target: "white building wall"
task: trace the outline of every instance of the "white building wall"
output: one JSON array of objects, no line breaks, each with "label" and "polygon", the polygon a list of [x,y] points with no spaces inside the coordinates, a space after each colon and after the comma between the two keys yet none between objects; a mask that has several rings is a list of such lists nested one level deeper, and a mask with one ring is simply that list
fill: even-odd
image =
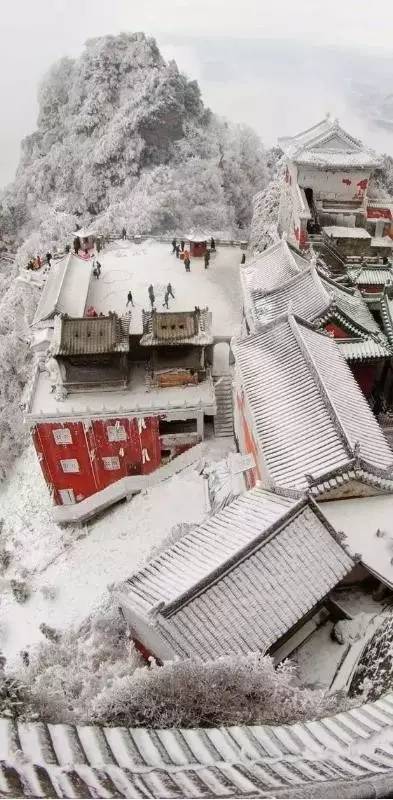
[{"label": "white building wall", "polygon": [[298,166],[298,178],[299,186],[303,188],[311,188],[314,194],[314,198],[317,203],[323,199],[330,200],[346,201],[357,200],[365,200],[367,193],[367,188],[371,170],[327,170],[310,167]]},{"label": "white building wall", "polygon": [[150,624],[147,620],[143,618],[130,606],[127,594],[120,593],[116,596],[130,630],[132,637],[138,639],[151,654],[162,661],[173,659],[176,655],[165,640],[163,640],[158,630]]}]

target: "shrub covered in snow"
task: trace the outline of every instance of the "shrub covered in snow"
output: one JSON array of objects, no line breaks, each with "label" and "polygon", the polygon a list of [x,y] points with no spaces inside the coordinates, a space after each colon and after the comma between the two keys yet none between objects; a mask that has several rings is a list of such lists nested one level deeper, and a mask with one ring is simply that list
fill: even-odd
[{"label": "shrub covered in snow", "polygon": [[48,641],[29,653],[29,666],[22,669],[19,679],[29,687],[33,712],[40,718],[56,722],[66,722],[90,720],[92,702],[96,696],[101,696],[109,690],[114,681],[132,673],[136,666],[141,663],[141,657],[134,652],[130,652],[125,623],[116,606],[109,605],[91,617],[79,628],[63,632],[59,641]]},{"label": "shrub covered in snow", "polygon": [[226,124],[204,107],[198,85],[181,74],[173,61],[166,64],[154,40],[142,34],[123,34],[89,40],[79,59],[64,58],[53,66],[39,90],[39,113],[37,130],[22,142],[22,157],[14,184],[5,191],[0,217],[0,224],[6,230],[18,230],[24,238],[29,235],[28,246],[33,256],[37,248],[64,242],[78,222],[84,224],[94,220],[103,232],[126,227],[129,233],[166,231],[208,225],[211,231],[246,227],[251,220],[251,196],[266,185],[268,174],[266,155],[259,139],[248,127]]},{"label": "shrub covered in snow", "polygon": [[94,721],[120,725],[137,725],[155,727],[228,725],[242,723],[284,723],[320,716],[336,708],[337,698],[325,698],[324,693],[295,687],[293,680],[294,676],[292,667],[288,662],[275,670],[272,659],[256,654],[225,657],[208,663],[190,660],[168,663],[160,667],[153,662],[150,668],[137,669],[133,674],[116,679],[107,691],[93,700],[91,714]]},{"label": "shrub covered in snow", "polygon": [[268,722],[280,723],[320,716],[337,710],[338,698],[326,697],[322,692],[296,687],[292,665],[286,664],[275,670],[271,659],[257,655],[221,658],[215,662],[181,661],[158,667],[154,662],[149,666],[142,666],[142,659],[128,639],[125,624],[116,607],[108,604],[107,608],[95,614],[78,630],[64,633],[59,641],[45,643],[30,654],[30,665],[21,671],[20,679],[28,686],[32,712],[40,718],[55,722],[95,722],[116,725],[134,725],[163,727]]},{"label": "shrub covered in snow", "polygon": [[28,586],[25,581],[13,579],[10,582],[11,589],[15,598],[17,602],[23,604],[28,600],[30,595],[30,591]]}]

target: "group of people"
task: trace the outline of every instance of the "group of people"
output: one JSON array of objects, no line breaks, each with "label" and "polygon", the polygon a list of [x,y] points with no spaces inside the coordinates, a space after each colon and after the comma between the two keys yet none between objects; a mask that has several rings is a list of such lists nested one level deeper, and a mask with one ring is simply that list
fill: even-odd
[{"label": "group of people", "polygon": [[[183,260],[186,272],[190,272],[191,270],[190,252],[185,248],[185,241],[181,240],[179,245],[175,237],[172,241],[172,253],[176,254],[176,257],[179,258],[181,252],[183,255]],[[210,248],[211,249],[207,248],[204,254],[204,262],[205,270],[209,268],[211,252],[215,252],[216,247],[214,238],[211,236],[210,244]]]},{"label": "group of people", "polygon": [[183,255],[183,261],[185,268],[186,272],[190,272],[190,267],[191,263],[189,250],[185,249],[185,241],[182,239],[179,245],[175,237],[172,241],[172,253],[175,253],[177,258],[180,258],[180,251]]},{"label": "group of people", "polygon": [[[37,254],[36,258],[31,258],[28,263],[27,268],[29,270],[35,270],[40,269],[43,264],[42,258],[38,255]],[[52,259],[53,258],[52,253],[48,252],[47,253],[45,257],[45,261],[50,268]]]},{"label": "group of people", "polygon": [[[174,291],[170,282],[167,285],[164,297],[164,301],[162,305],[169,309],[169,298],[175,299]],[[155,295],[154,288],[151,283],[148,288],[148,295],[152,311],[154,309],[155,303]],[[134,308],[133,295],[131,290],[129,290],[127,296],[126,308],[130,305]]]}]

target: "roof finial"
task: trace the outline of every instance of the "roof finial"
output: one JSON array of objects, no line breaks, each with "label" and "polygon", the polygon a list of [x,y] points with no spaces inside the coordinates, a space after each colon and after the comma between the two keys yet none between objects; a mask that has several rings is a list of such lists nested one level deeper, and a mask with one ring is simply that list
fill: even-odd
[{"label": "roof finial", "polygon": [[325,118],[328,122],[330,119],[330,113],[328,110],[325,115]]},{"label": "roof finial", "polygon": [[336,128],[340,127],[339,126],[339,121],[338,117],[335,117],[334,121],[333,119],[333,126]]}]

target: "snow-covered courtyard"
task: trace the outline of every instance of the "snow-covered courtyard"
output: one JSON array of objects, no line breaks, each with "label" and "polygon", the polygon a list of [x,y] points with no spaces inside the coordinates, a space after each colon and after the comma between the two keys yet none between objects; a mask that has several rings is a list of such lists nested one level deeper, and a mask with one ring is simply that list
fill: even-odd
[{"label": "snow-covered courtyard", "polygon": [[[241,248],[232,246],[218,246],[216,254],[212,255],[209,268],[205,270],[203,258],[191,258],[191,272],[186,272],[183,262],[174,255],[170,244],[148,240],[140,244],[121,241],[111,243],[98,256],[102,269],[100,279],[91,278],[86,306],[93,306],[98,313],[118,312],[119,316],[131,311],[132,317],[132,328],[137,333],[142,332],[142,309],[150,310],[148,291],[149,284],[153,285],[157,311],[164,310],[163,302],[167,284],[171,283],[175,299],[169,297],[169,309],[176,311],[193,310],[195,306],[208,307],[213,316],[212,327],[214,335],[231,336],[240,324],[241,312],[239,268],[241,257]],[[127,306],[127,295],[131,290],[135,307]]]}]

